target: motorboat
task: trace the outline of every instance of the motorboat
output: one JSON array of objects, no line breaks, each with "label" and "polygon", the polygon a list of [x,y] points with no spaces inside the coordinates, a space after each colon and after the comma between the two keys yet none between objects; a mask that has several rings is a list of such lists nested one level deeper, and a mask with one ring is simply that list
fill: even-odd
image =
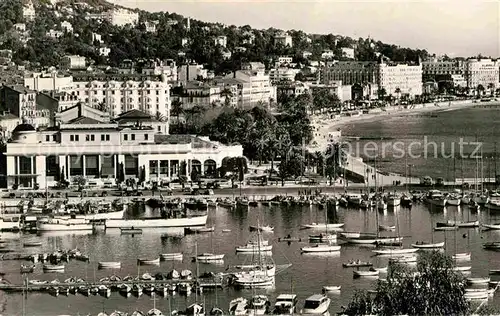
[{"label": "motorboat", "polygon": [[44,264],[43,267],[43,271],[46,272],[64,272],[65,268],[65,265],[58,265],[48,264]]},{"label": "motorboat", "polygon": [[181,253],[162,253],[164,254],[160,254],[160,256],[161,260],[166,261],[171,261],[178,260],[182,261],[183,259],[183,254]]},{"label": "motorboat", "polygon": [[472,267],[470,266],[456,266],[452,268],[453,271],[460,272],[465,272],[470,271]]},{"label": "motorboat", "polygon": [[[155,308],[152,308],[154,309],[150,309],[146,314],[146,316],[164,316],[163,311],[162,313],[159,309]],[[193,315],[198,315],[202,316],[199,314],[195,314]]]},{"label": "motorboat", "polygon": [[98,268],[101,269],[120,269],[121,267],[121,262],[115,262],[109,261],[111,262],[99,262],[98,264]]},{"label": "motorboat", "polygon": [[341,286],[323,286],[323,292],[337,292],[341,290]]},{"label": "motorboat", "polygon": [[442,207],[446,207],[447,200],[443,193],[441,191],[437,190],[430,190],[426,196],[425,198],[425,202],[432,206]]},{"label": "motorboat", "polygon": [[447,196],[447,200],[446,201],[447,205],[453,206],[457,206],[461,205],[462,200],[460,195],[456,193],[452,193]]},{"label": "motorboat", "polygon": [[274,232],[274,227],[272,226],[251,226],[249,227],[250,231],[258,231],[270,233]]},{"label": "motorboat", "polygon": [[489,250],[494,250],[499,251],[500,249],[500,242],[488,242],[484,244],[483,243],[483,248]]},{"label": "motorboat", "polygon": [[387,249],[380,249],[372,250],[375,254],[380,255],[397,256],[405,254],[412,254],[418,251],[418,249],[416,248],[389,248]]},{"label": "motorboat", "polygon": [[487,284],[492,280],[488,277],[470,277],[466,279],[466,280],[468,284]]},{"label": "motorboat", "polygon": [[395,193],[389,193],[386,200],[387,200],[387,205],[390,207],[396,207],[400,205],[401,201],[400,196]]},{"label": "motorboat", "polygon": [[416,263],[418,259],[417,260],[417,256],[413,255],[405,255],[403,256],[393,257],[389,259],[390,262],[399,263],[404,263],[409,264]]},{"label": "motorboat", "polygon": [[297,300],[297,295],[293,294],[280,294],[276,299],[276,301],[274,307],[273,314],[280,315],[288,315],[295,314],[296,310]]},{"label": "motorboat", "polygon": [[411,245],[413,248],[422,249],[432,249],[443,248],[445,244],[445,242],[432,243],[422,242],[417,242]]},{"label": "motorboat", "polygon": [[340,245],[320,244],[316,244],[316,245],[304,247],[301,248],[301,252],[305,253],[309,253],[328,252],[336,252],[340,251],[341,247]]},{"label": "motorboat", "polygon": [[447,222],[447,226],[456,226],[460,228],[470,228],[479,227],[480,224],[478,220],[474,221],[465,221],[467,222],[462,221],[458,221],[448,220]]},{"label": "motorboat", "polygon": [[391,231],[391,232],[396,230],[396,226],[394,225],[391,226],[387,225],[379,225],[379,230],[382,231]]},{"label": "motorboat", "polygon": [[131,292],[138,297],[142,295],[143,293],[143,287],[141,285],[137,284],[133,284],[132,287]]},{"label": "motorboat", "polygon": [[272,251],[272,245],[268,245],[268,241],[263,240],[259,242],[254,242],[252,241],[243,246],[236,247],[236,252],[245,252],[249,253],[266,252]]},{"label": "motorboat", "polygon": [[304,303],[304,306],[302,310],[302,314],[323,314],[327,312],[331,302],[331,299],[324,295],[320,294],[314,294],[306,299]]},{"label": "motorboat", "polygon": [[159,257],[155,259],[139,259],[137,260],[139,265],[160,265],[160,257]]},{"label": "motorboat", "polygon": [[98,289],[100,294],[103,296],[108,297],[111,295],[111,289],[105,285],[99,285]]},{"label": "motorboat", "polygon": [[381,271],[371,268],[368,270],[353,270],[353,277],[357,278],[358,277],[367,277],[378,276],[380,272]]},{"label": "motorboat", "polygon": [[314,235],[309,235],[309,240],[312,242],[336,242],[337,238],[337,235],[335,234],[321,233],[322,234]]},{"label": "motorboat", "polygon": [[354,267],[369,267],[373,266],[373,264],[372,262],[368,262],[359,260],[352,260],[346,263],[344,263],[341,265],[345,268]]},{"label": "motorboat", "polygon": [[379,199],[377,202],[377,210],[382,211],[387,211],[388,207],[387,201],[386,203],[383,199]]},{"label": "motorboat", "polygon": [[467,300],[484,300],[488,299],[489,295],[486,291],[484,292],[467,292],[464,294],[464,298]]},{"label": "motorboat", "polygon": [[223,261],[225,255],[223,254],[201,253],[203,254],[201,254],[195,257],[193,257],[194,260],[200,262]]},{"label": "motorboat", "polygon": [[118,286],[118,289],[120,293],[130,293],[132,291],[132,287],[127,284],[122,284]]},{"label": "motorboat", "polygon": [[195,234],[202,233],[213,232],[215,231],[215,227],[211,226],[213,227],[188,227],[184,228],[184,233],[187,234]]},{"label": "motorboat", "polygon": [[274,287],[275,283],[275,277],[273,276],[269,276],[257,274],[252,274],[254,275],[244,275],[236,278],[234,282],[234,283],[237,287],[244,288],[269,288]]},{"label": "motorboat", "polygon": [[264,315],[269,314],[270,304],[268,297],[264,295],[255,295],[249,300],[247,308],[247,315]]},{"label": "motorboat", "polygon": [[471,253],[457,253],[451,256],[453,260],[462,261],[470,261],[471,259]]},{"label": "motorboat", "polygon": [[229,314],[232,315],[241,316],[246,315],[248,302],[245,298],[240,297],[230,301],[229,306]]}]

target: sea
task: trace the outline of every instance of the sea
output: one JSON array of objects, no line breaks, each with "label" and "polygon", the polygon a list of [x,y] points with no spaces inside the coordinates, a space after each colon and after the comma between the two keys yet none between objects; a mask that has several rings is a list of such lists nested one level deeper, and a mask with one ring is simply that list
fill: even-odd
[{"label": "sea", "polygon": [[456,109],[446,107],[432,112],[410,114],[402,113],[381,114],[368,121],[355,122],[343,124],[339,126],[345,139],[346,144],[352,153],[372,165],[385,172],[391,172],[416,177],[429,176],[433,178],[443,178],[449,181],[475,178],[494,178],[500,169],[500,116],[499,105],[478,105],[474,107]]},{"label": "sea", "polygon": [[[301,254],[300,248],[308,245],[308,235],[318,233],[312,230],[300,229],[301,225],[325,220],[325,211],[316,207],[260,206],[247,209],[236,208],[232,210],[221,207],[209,209],[208,226],[215,226],[215,232],[184,236],[181,230],[167,230],[149,229],[138,235],[121,235],[119,230],[99,231],[95,233],[50,233],[41,235],[4,233],[1,238],[8,240],[8,248],[29,253],[51,252],[56,250],[77,248],[90,256],[90,262],[86,263],[73,260],[66,264],[65,273],[44,273],[39,262],[34,273],[29,275],[29,279],[45,280],[50,281],[57,279],[61,282],[70,277],[82,278],[92,281],[115,274],[121,277],[141,275],[146,272],[154,274],[158,272],[167,273],[173,269],[206,272],[227,272],[235,265],[252,263],[251,255],[237,254],[234,248],[246,243],[256,235],[248,229],[250,225],[271,225],[275,227],[274,233],[263,233],[262,238],[273,244],[272,259],[277,265],[292,265],[277,275],[274,288],[265,290],[240,290],[230,287],[217,290],[206,290],[203,294],[186,296],[177,294],[165,298],[158,296],[154,298],[145,294],[138,298],[134,296],[126,298],[114,291],[108,299],[98,295],[87,297],[80,294],[54,297],[46,293],[33,292],[25,294],[0,292],[1,314],[6,315],[97,315],[101,312],[111,313],[116,310],[132,313],[137,310],[146,312],[154,306],[169,315],[173,310],[182,310],[193,302],[203,303],[207,311],[216,306],[227,311],[230,300],[239,297],[249,298],[257,293],[267,295],[272,305],[278,295],[284,293],[295,293],[299,300],[298,311],[302,308],[303,301],[310,295],[321,292],[324,285],[341,285],[341,292],[328,294],[331,299],[330,314],[340,312],[349,302],[356,290],[373,289],[376,285],[377,279],[353,279],[353,268],[343,268],[342,263],[352,260],[371,261],[375,267],[388,266],[387,258],[374,257],[371,246],[342,245],[341,252],[328,254]],[[482,250],[482,244],[488,241],[497,241],[500,237],[500,231],[483,232],[479,228],[445,232],[432,230],[438,221],[453,220],[480,220],[486,222],[500,221],[500,214],[491,214],[487,211],[470,212],[466,207],[448,207],[443,210],[430,209],[423,204],[416,203],[411,209],[399,208],[381,212],[342,208],[328,213],[329,222],[345,222],[345,231],[376,232],[377,221],[382,225],[397,225],[405,247],[416,241],[438,242],[446,241],[445,253],[472,252],[472,260],[461,265],[472,265],[470,276],[479,277],[488,276],[489,269],[499,269],[500,263],[498,253]],[[159,253],[184,252],[183,262],[163,262],[158,266],[137,266],[137,258],[157,258]],[[0,261],[0,271],[5,273],[4,279],[16,285],[23,281],[19,273],[20,261]],[[191,259],[197,252],[225,253],[224,264],[194,264]],[[122,265],[120,270],[97,270],[98,261],[120,261]],[[22,248],[24,241],[42,241],[41,248]],[[285,243],[278,240],[288,235],[299,238],[301,242]],[[488,303],[494,306],[500,306],[500,297],[493,297]],[[147,209],[141,216],[156,215],[154,211]],[[169,234],[171,238],[161,239],[162,234]],[[386,278],[382,273],[379,278]]]},{"label": "sea", "polygon": [[[378,225],[397,225],[406,247],[417,241],[437,242],[445,241],[445,253],[472,252],[472,260],[460,264],[472,266],[470,277],[487,277],[489,269],[500,269],[500,254],[482,249],[483,242],[500,241],[500,231],[483,231],[477,228],[443,232],[432,230],[437,222],[448,220],[477,220],[487,223],[500,221],[500,214],[486,210],[471,211],[466,207],[449,207],[440,210],[432,209],[421,203],[415,203],[411,209],[399,208],[381,212],[342,208],[327,213],[315,206],[260,206],[243,209],[210,208],[207,226],[215,226],[214,232],[195,235],[184,235],[182,230],[147,229],[140,235],[120,235],[120,230],[99,230],[94,233],[51,233],[39,235],[20,233],[2,233],[0,238],[7,240],[6,247],[17,252],[32,253],[52,252],[59,249],[79,249],[90,257],[89,263],[70,260],[64,273],[44,273],[39,262],[34,273],[29,275],[29,279],[63,281],[70,277],[95,280],[115,274],[121,277],[161,272],[166,274],[173,269],[206,272],[229,272],[234,265],[251,263],[251,256],[235,253],[235,247],[245,244],[255,236],[249,229],[249,225],[270,225],[275,227],[274,233],[263,233],[262,238],[273,244],[272,258],[277,265],[292,265],[277,275],[274,288],[265,290],[240,290],[230,287],[217,290],[206,290],[203,294],[186,296],[177,294],[166,297],[152,297],[145,294],[138,298],[133,296],[126,298],[114,291],[108,299],[98,295],[87,297],[80,294],[54,297],[46,293],[33,292],[25,294],[0,292],[0,315],[96,315],[101,312],[110,313],[116,310],[131,313],[137,310],[146,312],[154,306],[167,314],[174,310],[182,310],[196,300],[204,305],[207,311],[216,306],[227,311],[230,300],[239,297],[249,298],[255,294],[266,294],[273,305],[278,294],[294,292],[299,298],[298,311],[302,308],[304,300],[312,294],[320,293],[325,285],[341,286],[341,292],[328,294],[331,299],[330,313],[338,313],[347,305],[357,290],[374,289],[377,279],[353,278],[352,268],[343,268],[342,263],[352,260],[372,261],[375,267],[385,267],[388,259],[373,256],[373,247],[342,244],[341,252],[321,255],[301,254],[300,248],[309,245],[308,236],[319,232],[301,229],[301,225],[326,220],[345,223],[344,230],[352,232],[375,232]],[[385,119],[342,126],[344,135],[362,138],[356,142],[366,143],[370,141],[377,143],[400,140],[406,143],[422,140],[424,136],[448,144],[458,141],[461,136],[474,142],[476,138],[484,142],[482,163],[486,174],[486,165],[494,166],[494,157],[496,141],[500,133],[496,127],[500,119],[500,112],[494,108],[471,108],[455,111],[442,110],[429,114],[410,116],[392,115]],[[448,177],[463,170],[464,178],[475,175],[479,159],[406,158],[398,159],[371,159],[380,169],[404,174],[406,166],[411,164],[413,174]],[[163,262],[158,266],[137,266],[137,258],[157,258],[159,253],[182,252],[185,256],[183,262]],[[16,284],[23,283],[19,270],[21,261],[0,261],[0,272],[5,273],[3,280]],[[194,264],[191,259],[196,253],[209,252],[225,255],[224,264]],[[122,261],[121,270],[97,270],[98,261]],[[144,217],[157,215],[156,211],[147,208],[135,211],[135,216]],[[25,241],[42,241],[40,248],[22,248]],[[496,309],[500,308],[500,296],[497,294],[487,302]],[[285,243],[278,240],[288,235],[299,238],[301,242]],[[170,237],[161,239],[165,233]]]}]

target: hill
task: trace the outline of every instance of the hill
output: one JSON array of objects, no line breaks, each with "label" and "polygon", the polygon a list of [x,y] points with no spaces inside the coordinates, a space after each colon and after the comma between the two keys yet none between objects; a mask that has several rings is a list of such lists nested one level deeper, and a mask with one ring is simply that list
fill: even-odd
[{"label": "hill", "polygon": [[[3,0],[0,5],[0,49],[12,49],[13,59],[17,64],[28,60],[34,67],[58,65],[62,56],[72,54],[84,56],[93,64],[115,66],[125,59],[175,59],[179,64],[193,59],[218,73],[225,73],[238,68],[245,61],[260,61],[269,67],[275,57],[283,55],[293,56],[295,62],[306,65],[312,60],[319,60],[324,50],[331,50],[336,59],[345,59],[341,48],[355,48],[356,60],[375,60],[382,54],[393,61],[414,62],[429,55],[426,50],[403,48],[371,39],[356,39],[339,35],[313,35],[295,30],[287,31],[293,42],[292,47],[275,43],[275,36],[284,31],[276,29],[257,30],[248,25],[239,27],[207,22],[191,19],[189,30],[186,18],[178,14],[166,12],[154,13],[137,10],[132,10],[139,13],[139,23],[135,26],[119,27],[95,16],[112,8],[122,8],[103,0],[51,0],[31,0],[37,13],[33,21],[28,21],[23,16],[23,3],[19,0]],[[226,48],[215,43],[217,36],[225,36],[227,40]],[[26,31],[15,30],[14,24],[26,22]],[[93,41],[93,32],[102,35],[102,42]],[[62,22],[69,22],[74,30],[68,31],[62,26]],[[109,56],[105,56],[98,50],[105,47],[110,49]],[[308,59],[304,58],[304,51],[312,54]],[[155,30],[150,29],[153,24]]]}]

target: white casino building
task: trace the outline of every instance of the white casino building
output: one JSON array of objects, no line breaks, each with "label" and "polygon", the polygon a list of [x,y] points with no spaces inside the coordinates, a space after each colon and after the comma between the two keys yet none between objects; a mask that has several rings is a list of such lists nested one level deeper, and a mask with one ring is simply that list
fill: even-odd
[{"label": "white casino building", "polygon": [[210,176],[220,167],[224,158],[243,156],[242,145],[226,146],[203,137],[187,135],[166,135],[159,132],[155,126],[161,123],[145,113],[135,109],[122,114],[112,122],[103,122],[90,117],[79,116],[56,127],[39,130],[28,124],[20,124],[15,128],[3,154],[6,165],[6,181],[8,189],[15,184],[25,188],[32,188],[36,182],[42,188],[56,185],[61,177],[70,181],[76,176],[84,176],[88,181],[98,185],[110,183],[115,184],[117,178],[143,178],[147,181],[170,181],[184,175],[189,179],[193,169],[203,176]]}]

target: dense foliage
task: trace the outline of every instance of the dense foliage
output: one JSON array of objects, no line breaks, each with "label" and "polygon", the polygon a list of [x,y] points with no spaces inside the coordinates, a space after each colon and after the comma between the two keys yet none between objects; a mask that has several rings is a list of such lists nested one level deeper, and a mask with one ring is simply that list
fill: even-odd
[{"label": "dense foliage", "polygon": [[[50,8],[42,1],[35,1],[37,15],[35,21],[26,24],[31,37],[25,45],[21,42],[19,34],[12,29],[13,23],[22,22],[22,9],[20,0],[6,0],[1,2],[0,19],[1,48],[13,49],[15,61],[20,62],[24,60],[38,63],[43,66],[52,66],[57,65],[61,57],[67,54],[77,54],[87,57],[97,64],[117,65],[125,59],[154,58],[166,59],[170,58],[181,62],[187,59],[195,60],[218,73],[226,73],[240,67],[241,63],[249,61],[259,61],[269,66],[275,56],[286,55],[294,56],[295,61],[305,65],[309,62],[301,56],[303,51],[311,51],[313,60],[318,60],[324,50],[333,50],[336,59],[343,59],[341,47],[356,47],[356,59],[361,60],[375,60],[380,53],[395,61],[417,61],[419,57],[424,58],[428,55],[427,51],[402,48],[369,39],[356,39],[332,34],[324,35],[309,35],[301,31],[292,30],[288,32],[293,40],[293,48],[274,44],[274,36],[279,30],[272,28],[265,30],[256,30],[247,25],[241,27],[191,20],[190,29],[186,28],[186,19],[174,13],[162,12],[153,13],[140,11],[140,23],[135,27],[116,27],[104,21],[85,19],[87,13],[101,12],[113,5],[104,1],[86,0],[90,7],[79,5],[71,1],[62,1]],[[66,33],[58,39],[48,38],[45,33],[51,29],[62,30],[61,24],[64,20],[70,22],[74,29],[74,33]],[[99,55],[97,49],[102,44],[112,49],[108,59]],[[157,21],[156,32],[145,32],[144,21]],[[216,46],[214,40],[219,35],[227,36],[227,48]],[[92,32],[101,34],[105,44],[92,43]],[[232,51],[232,57],[226,60],[221,56],[224,50]],[[66,14],[63,7],[72,7],[73,15]],[[183,48],[182,43],[183,38],[188,39],[188,43]],[[179,56],[178,51],[183,51],[186,56]],[[244,47],[236,51],[235,47]]]},{"label": "dense foliage", "polygon": [[463,277],[453,270],[453,263],[451,258],[439,252],[423,252],[419,257],[416,269],[410,269],[401,265],[390,265],[386,283],[378,281],[377,294],[373,297],[365,292],[358,292],[343,312],[348,315],[364,315],[368,314],[385,315],[467,315],[470,310],[470,306],[464,296],[466,283]]}]

